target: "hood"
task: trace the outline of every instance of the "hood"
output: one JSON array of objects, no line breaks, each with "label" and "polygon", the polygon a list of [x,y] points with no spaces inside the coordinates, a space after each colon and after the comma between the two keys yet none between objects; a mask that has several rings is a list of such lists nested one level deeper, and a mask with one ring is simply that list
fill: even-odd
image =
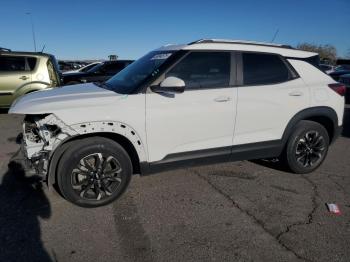
[{"label": "hood", "polygon": [[31,93],[18,98],[12,105],[9,111],[10,114],[38,114],[53,113],[57,111],[68,110],[75,108],[93,107],[106,105],[110,103],[114,103],[124,96],[115,92],[101,88],[92,83],[85,83],[87,84],[82,84],[60,87],[61,88],[48,89]]}]

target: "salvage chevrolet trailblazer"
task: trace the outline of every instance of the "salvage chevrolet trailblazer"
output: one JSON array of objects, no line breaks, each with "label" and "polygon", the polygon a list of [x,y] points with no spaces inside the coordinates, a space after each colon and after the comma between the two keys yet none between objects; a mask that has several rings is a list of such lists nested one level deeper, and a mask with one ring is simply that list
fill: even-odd
[{"label": "salvage chevrolet trailblazer", "polygon": [[104,83],[90,83],[31,93],[16,100],[9,111],[13,114],[25,114],[22,147],[29,164],[39,173],[45,177],[49,185],[57,184],[63,196],[76,205],[90,207],[105,205],[118,198],[126,189],[133,174],[144,175],[178,167],[238,160],[279,157],[293,173],[309,173],[316,169],[325,159],[329,146],[340,134],[344,109],[345,86],[337,83],[315,66],[318,59],[318,54],[294,49],[288,46],[251,42],[211,39],[198,41],[185,45],[168,45],[147,54]]}]

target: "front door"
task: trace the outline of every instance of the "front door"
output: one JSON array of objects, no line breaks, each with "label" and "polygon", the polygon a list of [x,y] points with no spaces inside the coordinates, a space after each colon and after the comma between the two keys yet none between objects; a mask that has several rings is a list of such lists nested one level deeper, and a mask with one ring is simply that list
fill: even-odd
[{"label": "front door", "polygon": [[235,106],[237,102],[237,90],[233,85],[233,77],[231,73],[231,64],[234,63],[233,55],[229,52],[193,52],[188,54],[179,62],[163,75],[163,79],[170,76],[175,76],[185,81],[185,91],[180,94],[163,94],[155,93],[149,90],[146,95],[146,125],[149,162],[153,162],[167,159],[172,156],[179,157],[183,153],[190,158],[192,152],[198,156],[205,154],[222,154],[224,151],[228,156],[231,150],[235,120]]}]

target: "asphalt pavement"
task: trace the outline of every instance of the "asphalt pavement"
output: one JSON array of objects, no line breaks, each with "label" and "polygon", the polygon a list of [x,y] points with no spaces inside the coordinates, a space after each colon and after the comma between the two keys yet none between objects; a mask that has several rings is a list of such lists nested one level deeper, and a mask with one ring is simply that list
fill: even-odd
[{"label": "asphalt pavement", "polygon": [[[306,175],[297,175],[283,171],[274,163],[263,161],[245,161],[165,172],[146,177],[134,176],[127,192],[117,201],[106,207],[91,209],[77,207],[64,200],[55,190],[50,190],[40,182],[40,178],[27,173],[16,159],[20,158],[15,140],[21,128],[21,116],[7,115],[4,111],[0,116],[0,261],[187,261],[331,261],[350,261],[350,255],[350,109],[349,105],[346,109],[343,136],[331,147],[326,161],[316,172]],[[335,215],[328,212],[325,203],[335,203],[339,205],[342,214]]]}]

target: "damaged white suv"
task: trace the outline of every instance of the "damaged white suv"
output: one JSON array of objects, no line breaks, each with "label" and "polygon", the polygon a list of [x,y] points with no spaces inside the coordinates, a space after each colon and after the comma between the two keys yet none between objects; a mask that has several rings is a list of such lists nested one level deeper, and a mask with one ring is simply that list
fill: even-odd
[{"label": "damaged white suv", "polygon": [[17,100],[9,111],[13,114],[26,114],[23,126],[23,151],[32,167],[45,177],[49,185],[56,183],[66,199],[79,206],[92,207],[104,205],[116,199],[124,192],[133,174],[145,175],[171,168],[238,160],[279,157],[294,173],[307,173],[316,169],[325,159],[329,144],[335,140],[341,130],[344,107],[344,86],[335,82],[314,65],[318,58],[317,54],[293,49],[287,46],[260,43],[224,40],[200,40],[189,44],[165,46],[149,53],[132,64],[103,84],[91,83],[65,87],[31,93]]}]

